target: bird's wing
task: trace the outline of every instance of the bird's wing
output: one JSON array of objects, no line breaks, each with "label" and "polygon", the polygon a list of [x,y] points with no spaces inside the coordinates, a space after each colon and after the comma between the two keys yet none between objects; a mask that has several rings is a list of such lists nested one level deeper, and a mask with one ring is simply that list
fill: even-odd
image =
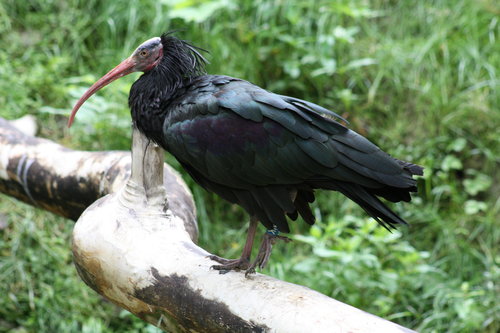
[{"label": "bird's wing", "polygon": [[373,188],[386,186],[407,187],[416,185],[410,172],[404,172],[403,166],[366,139],[322,114],[337,115],[319,106],[297,99],[271,93],[245,81],[221,76],[203,76],[194,80],[182,97],[173,101],[165,123],[166,148],[182,163],[190,166],[213,182],[239,189],[252,189],[256,186],[298,184],[315,177],[315,182],[323,178],[341,180]]},{"label": "bird's wing", "polygon": [[[416,191],[416,181],[411,174],[421,173],[422,168],[393,158],[366,139],[328,117],[337,115],[314,104],[294,98],[273,94],[245,81],[223,76],[201,76],[192,79],[169,103],[167,116],[164,123],[164,135],[161,145],[179,160],[182,165],[198,184],[231,202],[241,204],[251,215],[256,215],[266,227],[271,228],[275,225],[283,232],[290,232],[283,210],[293,219],[299,212],[309,224],[314,223],[314,217],[307,205],[314,200],[311,190],[318,188],[339,191],[359,204],[381,224],[404,223],[400,218],[374,196],[378,195],[395,202],[410,200],[409,192]],[[290,198],[289,189],[299,189],[295,203]]]}]

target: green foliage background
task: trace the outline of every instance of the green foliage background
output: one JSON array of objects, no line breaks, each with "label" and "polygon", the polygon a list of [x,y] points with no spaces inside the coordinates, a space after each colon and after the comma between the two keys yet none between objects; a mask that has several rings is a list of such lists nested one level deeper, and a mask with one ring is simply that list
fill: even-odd
[{"label": "green foliage background", "polygon": [[[392,155],[427,167],[419,183],[420,192],[410,204],[392,206],[413,226],[390,233],[376,225],[360,208],[335,193],[320,193],[314,207],[318,222],[311,229],[301,222],[292,224],[293,244],[276,246],[269,266],[264,273],[315,289],[352,305],[421,332],[498,332],[500,328],[499,182],[497,172],[500,160],[500,5],[494,0],[372,0],[307,1],[303,0],[134,0],[130,1],[78,0],[5,0],[0,3],[0,116],[10,119],[33,113],[40,123],[39,135],[76,149],[93,150],[130,149],[130,117],[127,105],[128,90],[137,76],[130,75],[109,86],[85,104],[70,132],[66,126],[68,113],[75,101],[89,86],[133,51],[141,42],[170,29],[184,28],[179,35],[210,51],[208,72],[243,78],[275,92],[306,99],[329,108],[349,119],[351,128],[370,139]],[[72,264],[70,240],[73,223],[1,195],[0,200],[0,332],[157,332],[156,327],[146,324],[98,296],[80,280]],[[201,247],[226,257],[236,257],[242,249],[248,218],[242,210],[202,191],[186,176],[198,206]],[[166,161],[179,167],[169,155]]]}]

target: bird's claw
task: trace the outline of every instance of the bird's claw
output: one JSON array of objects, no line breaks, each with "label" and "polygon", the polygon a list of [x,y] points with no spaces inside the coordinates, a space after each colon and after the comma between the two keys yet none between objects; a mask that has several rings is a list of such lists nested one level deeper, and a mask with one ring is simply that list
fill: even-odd
[{"label": "bird's claw", "polygon": [[250,265],[249,260],[245,258],[233,259],[227,259],[214,255],[211,255],[206,257],[221,264],[223,265],[214,265],[210,267],[211,269],[218,270],[220,275],[221,274],[225,274],[232,270],[238,271],[242,270],[246,270],[249,266]]},{"label": "bird's claw", "polygon": [[249,277],[247,275],[256,273],[256,267],[259,267],[261,271],[265,268],[272,252],[272,247],[280,240],[284,241],[286,244],[293,240],[285,236],[273,235],[266,233],[264,236],[256,258],[251,265],[249,259],[242,257],[238,259],[226,259],[215,255],[211,255],[206,257],[221,264],[222,265],[214,265],[210,267],[211,269],[218,270],[220,274],[225,274],[232,270],[238,271],[245,270],[245,277]]},{"label": "bird's claw", "polygon": [[283,240],[286,244],[293,240],[287,237],[276,235],[276,236],[266,233],[263,239],[256,258],[250,267],[245,271],[245,277],[249,277],[247,275],[256,273],[255,269],[257,266],[262,270],[265,268],[270,257],[272,251],[272,247],[276,244],[278,240]]}]

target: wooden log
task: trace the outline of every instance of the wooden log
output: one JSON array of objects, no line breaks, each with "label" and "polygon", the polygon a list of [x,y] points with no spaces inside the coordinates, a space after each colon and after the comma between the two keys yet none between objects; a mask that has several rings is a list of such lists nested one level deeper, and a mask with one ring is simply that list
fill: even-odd
[{"label": "wooden log", "polygon": [[[92,199],[103,196],[88,207],[75,224],[72,247],[75,265],[82,279],[92,288],[114,303],[128,310],[140,318],[168,332],[398,332],[415,332],[335,300],[310,289],[278,280],[258,273],[246,278],[243,272],[232,272],[222,275],[210,268],[214,263],[206,257],[211,254],[196,245],[197,229],[192,201],[186,188],[176,173],[163,164],[164,151],[150,142],[133,127],[133,149],[131,166],[123,152],[79,152],[68,149],[47,140],[24,136],[0,118],[0,190],[21,200],[63,216],[74,219]],[[174,177],[166,180],[168,172]]]},{"label": "wooden log", "polygon": [[134,127],[132,176],[126,186],[119,192],[101,199],[86,210],[75,226],[73,237],[73,254],[78,271],[86,283],[107,298],[145,320],[168,332],[408,332],[412,331],[325,296],[308,288],[281,281],[258,273],[245,279],[244,272],[230,272],[223,275],[209,268],[215,263],[207,258],[210,254],[193,243],[185,229],[183,221],[168,209],[165,190],[160,181],[162,169],[159,165],[163,159],[163,150],[150,142]]}]

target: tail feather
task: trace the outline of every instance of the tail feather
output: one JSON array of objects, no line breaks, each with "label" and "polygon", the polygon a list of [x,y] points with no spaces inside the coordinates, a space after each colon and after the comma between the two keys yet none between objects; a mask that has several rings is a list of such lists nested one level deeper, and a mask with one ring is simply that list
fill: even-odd
[{"label": "tail feather", "polygon": [[395,161],[406,169],[410,171],[412,175],[418,175],[422,177],[424,168],[418,165],[411,163],[395,159]]},{"label": "tail feather", "polygon": [[313,225],[315,222],[315,217],[310,208],[309,204],[315,201],[314,192],[310,191],[299,190],[296,198],[294,202],[297,211],[308,225]]},{"label": "tail feather", "polygon": [[409,224],[388,207],[373,194],[370,189],[352,183],[338,182],[325,183],[321,184],[321,188],[333,190],[340,192],[356,203],[361,207],[383,227],[390,231],[390,228],[395,229],[397,224],[409,225]]}]

